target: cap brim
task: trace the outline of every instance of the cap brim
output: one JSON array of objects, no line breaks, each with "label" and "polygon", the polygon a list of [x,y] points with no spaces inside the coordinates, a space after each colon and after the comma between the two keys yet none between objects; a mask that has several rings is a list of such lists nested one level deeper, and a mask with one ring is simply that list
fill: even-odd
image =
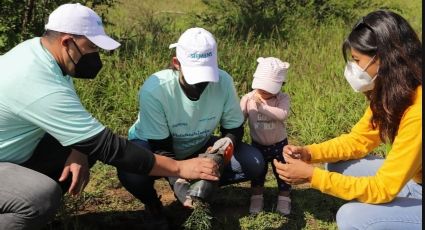
[{"label": "cap brim", "polygon": [[218,69],[217,67],[207,66],[189,66],[191,67],[185,66],[181,66],[181,70],[183,74],[185,81],[189,84],[196,84],[202,82],[218,82],[219,78]]},{"label": "cap brim", "polygon": [[282,83],[270,81],[270,80],[258,78],[254,77],[252,84],[252,88],[255,89],[261,89],[268,92],[272,94],[276,94],[281,90],[282,84]]},{"label": "cap brim", "polygon": [[179,43],[174,43],[169,45],[169,49],[176,48],[178,44]]},{"label": "cap brim", "polygon": [[105,50],[113,50],[119,47],[121,44],[113,39],[106,35],[100,35],[88,36],[86,35],[87,38],[97,46]]}]

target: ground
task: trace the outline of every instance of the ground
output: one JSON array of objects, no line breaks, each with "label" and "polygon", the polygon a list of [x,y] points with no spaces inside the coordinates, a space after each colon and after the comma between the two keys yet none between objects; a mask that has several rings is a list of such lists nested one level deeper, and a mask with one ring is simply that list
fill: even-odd
[{"label": "ground", "polygon": [[[250,191],[249,181],[221,187],[217,192],[211,202],[211,208],[213,215],[212,224],[214,229],[253,229],[257,230],[264,229],[272,230],[277,229],[335,229],[335,215],[342,202],[339,200],[322,194],[316,190],[312,189],[306,184],[294,186],[292,194],[292,213],[288,217],[284,217],[275,212],[276,199],[277,193],[274,177],[269,169],[265,190],[265,212],[257,216],[252,216],[248,214]],[[92,169],[97,173],[92,173],[93,177],[81,197],[73,197],[65,196],[64,205],[53,222],[46,229],[76,229],[80,230],[121,229],[129,230],[138,229],[145,229],[143,225],[146,214],[144,205],[123,188],[116,176],[116,172],[113,167],[102,165],[97,165]],[[155,187],[165,208],[165,212],[171,223],[171,229],[182,229],[183,224],[191,214],[191,210],[185,208],[178,202],[165,179],[156,180]]]}]

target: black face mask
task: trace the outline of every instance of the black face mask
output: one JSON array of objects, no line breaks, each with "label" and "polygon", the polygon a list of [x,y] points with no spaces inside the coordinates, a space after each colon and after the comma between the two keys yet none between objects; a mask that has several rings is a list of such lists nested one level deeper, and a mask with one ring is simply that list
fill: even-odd
[{"label": "black face mask", "polygon": [[203,82],[195,84],[189,84],[183,79],[185,78],[181,76],[180,79],[181,79],[179,82],[185,94],[190,100],[195,101],[199,100],[200,97],[203,92],[207,86],[209,82]]},{"label": "black face mask", "polygon": [[89,53],[83,55],[75,42],[73,40],[73,42],[81,56],[81,57],[77,63],[72,59],[72,58],[67,51],[68,55],[75,66],[75,73],[73,77],[77,78],[88,79],[94,79],[101,69],[102,67],[102,63],[99,54],[99,52],[95,52]]}]

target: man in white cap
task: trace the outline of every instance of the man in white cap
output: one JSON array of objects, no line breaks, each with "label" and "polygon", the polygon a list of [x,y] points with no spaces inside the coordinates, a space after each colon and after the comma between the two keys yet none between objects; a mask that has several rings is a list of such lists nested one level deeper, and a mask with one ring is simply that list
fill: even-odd
[{"label": "man in white cap", "polygon": [[117,48],[120,44],[105,34],[100,17],[92,10],[79,4],[64,4],[53,11],[45,27],[46,33],[42,36],[25,41],[0,57],[0,141],[0,229],[41,229],[55,213],[59,205],[63,193],[79,194],[88,182],[89,168],[97,160],[137,174],[164,176],[177,176],[190,179],[196,178],[217,180],[217,165],[210,159],[195,159],[184,161],[176,161],[170,158],[154,154],[145,148],[140,147],[114,134],[93,117],[82,105],[71,82],[73,77],[90,79],[95,77],[102,67],[98,48],[109,50]]},{"label": "man in white cap", "polygon": [[[229,184],[253,179],[260,175],[264,162],[260,152],[248,144],[242,143],[244,118],[239,105],[239,99],[234,86],[232,77],[224,71],[218,68],[217,57],[217,44],[212,34],[203,28],[190,28],[181,35],[177,43],[170,45],[170,48],[176,48],[176,56],[172,58],[172,68],[160,71],[151,75],[144,83],[139,94],[140,109],[139,118],[129,130],[129,139],[150,148],[155,152],[168,153],[168,156],[179,160],[195,158],[210,147],[209,152],[213,152],[219,148],[224,154],[224,170],[220,178],[220,185]],[[162,205],[153,186],[157,177],[135,174],[119,168],[118,175],[124,187],[145,204],[152,216],[152,226],[156,229],[166,229],[167,222],[162,213]],[[190,189],[182,194],[175,191],[177,197],[184,205],[191,206],[190,198],[197,192]],[[221,136],[214,136],[214,131],[216,127],[220,128]]]}]

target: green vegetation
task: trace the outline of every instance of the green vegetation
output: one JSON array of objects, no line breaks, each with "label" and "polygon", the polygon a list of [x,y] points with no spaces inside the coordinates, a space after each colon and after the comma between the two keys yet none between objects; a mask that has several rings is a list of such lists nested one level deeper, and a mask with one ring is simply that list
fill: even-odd
[{"label": "green vegetation", "polygon": [[[71,2],[67,0],[28,0],[22,1],[4,0],[0,0],[0,54],[1,54],[14,47],[18,43],[34,36],[40,36],[44,31],[44,26],[50,13],[60,5]],[[104,9],[100,16],[103,16],[108,12],[107,9],[114,4],[117,0],[77,0],[72,2],[76,3],[77,2],[90,7],[100,7]],[[106,20],[104,23],[108,23]]]},{"label": "green vegetation", "polygon": [[211,225],[212,218],[210,209],[209,204],[200,200],[195,200],[194,203],[194,210],[184,223],[183,227],[188,230],[207,230],[212,229],[212,223]]},{"label": "green vegetation", "polygon": [[[191,26],[201,26],[211,31],[218,40],[219,67],[232,74],[239,96],[249,92],[258,57],[274,56],[291,63],[287,82],[283,90],[291,96],[292,113],[287,122],[290,143],[297,144],[317,143],[349,131],[362,114],[368,103],[362,95],[353,92],[343,76],[344,63],[341,52],[341,43],[359,16],[382,7],[392,9],[408,19],[420,36],[422,29],[422,2],[418,0],[407,1],[397,0],[349,0],[345,1],[329,0],[269,0],[265,1],[249,0],[205,1],[189,0],[172,1],[160,0],[120,0],[112,7],[99,7],[110,23],[106,30],[121,42],[122,46],[116,51],[102,54],[104,67],[97,79],[90,81],[75,80],[76,88],[86,108],[103,123],[117,133],[126,136],[128,129],[137,118],[138,106],[138,91],[143,82],[149,75],[166,67],[173,52],[167,46],[176,41],[182,32]],[[336,211],[344,202],[303,186],[296,186],[292,194],[293,210],[291,216],[283,217],[273,211],[277,194],[275,180],[269,172],[265,195],[265,211],[256,216],[248,216],[249,196],[249,183],[243,183],[222,187],[211,204],[213,229],[336,229],[335,220]],[[142,204],[127,193],[118,182],[115,168],[98,163],[91,171],[91,180],[82,197],[78,198],[67,197],[63,208],[53,223],[45,229],[141,229],[144,214]],[[190,213],[175,202],[164,180],[155,185],[166,200],[166,212],[171,218],[174,228],[182,225]],[[7,26],[4,20],[0,20],[0,32]],[[0,46],[7,43],[3,34],[0,38]],[[381,146],[375,154],[383,154],[385,147]],[[244,141],[250,142],[247,126]],[[267,8],[262,5],[276,7]]]}]

